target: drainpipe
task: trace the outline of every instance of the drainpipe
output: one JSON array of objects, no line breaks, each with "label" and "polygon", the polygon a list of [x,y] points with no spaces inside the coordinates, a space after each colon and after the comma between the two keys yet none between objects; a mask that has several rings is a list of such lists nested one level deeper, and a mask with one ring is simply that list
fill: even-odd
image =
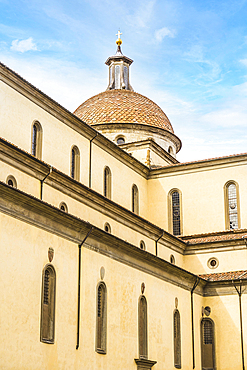
[{"label": "drainpipe", "polygon": [[155,241],[155,255],[158,256],[158,241],[163,237],[164,233],[164,231],[163,231],[161,236]]},{"label": "drainpipe", "polygon": [[78,265],[78,297],[77,322],[77,339],[76,350],[78,350],[79,346],[79,342],[80,324],[80,300],[81,282],[81,248],[84,243],[91,233],[94,228],[93,225],[83,240],[78,246],[79,250]]},{"label": "drainpipe", "polygon": [[195,367],[195,354],[194,337],[194,318],[193,297],[193,293],[197,286],[200,280],[198,277],[197,277],[195,282],[191,291],[191,318],[192,336],[192,354],[193,366],[193,370]]},{"label": "drainpipe", "polygon": [[91,175],[92,159],[92,144],[93,140],[97,137],[98,133],[98,131],[95,136],[90,140],[89,155],[89,188],[91,188]]},{"label": "drainpipe", "polygon": [[[243,291],[242,290],[242,280],[238,281],[240,282],[239,289],[237,287],[234,282],[233,280],[232,283],[234,286],[234,287],[236,290],[239,297],[239,307],[240,319],[240,323],[241,341],[241,345],[242,363],[242,369],[245,370],[244,357],[244,348],[243,335],[243,331],[242,314],[242,303],[241,299]],[[240,278],[242,276],[241,274]]]},{"label": "drainpipe", "polygon": [[40,181],[40,198],[42,201],[43,195],[43,184],[47,177],[51,174],[52,170],[52,166],[51,165],[49,173],[41,180]]}]

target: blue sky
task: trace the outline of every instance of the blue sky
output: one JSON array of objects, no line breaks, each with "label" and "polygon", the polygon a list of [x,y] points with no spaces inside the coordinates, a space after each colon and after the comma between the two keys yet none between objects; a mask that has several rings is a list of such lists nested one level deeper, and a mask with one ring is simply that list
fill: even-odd
[{"label": "blue sky", "polygon": [[0,0],[0,60],[68,109],[73,111],[86,99],[106,89],[108,81],[108,68],[104,63],[108,56],[112,55],[116,52],[115,35],[120,27],[122,34],[122,52],[134,60],[131,69],[131,83],[135,91],[147,96],[158,104],[168,116],[177,135],[182,140],[183,146],[178,156],[179,161],[188,161],[247,152],[247,0],[155,0],[114,0],[63,1],[45,0],[12,1]]}]

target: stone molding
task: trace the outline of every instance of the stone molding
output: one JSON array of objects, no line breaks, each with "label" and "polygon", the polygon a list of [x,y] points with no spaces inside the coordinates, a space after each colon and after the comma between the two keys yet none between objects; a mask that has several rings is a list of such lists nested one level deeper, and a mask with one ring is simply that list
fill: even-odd
[{"label": "stone molding", "polygon": [[[30,195],[24,193],[17,189],[11,187],[0,181],[0,211],[5,214],[70,241],[78,245],[93,226],[93,229],[91,233],[83,247],[127,265],[187,291],[191,291],[198,276],[168,262],[121,239],[100,229],[81,219],[65,212]],[[193,293],[206,297],[229,295],[235,295],[237,294],[231,280],[223,281],[209,281],[199,278],[199,284]],[[247,279],[241,279],[241,283],[247,287]],[[236,279],[235,284],[240,284],[240,280]],[[247,294],[247,289],[242,293]]]},{"label": "stone molding", "polygon": [[[88,231],[93,227],[92,231],[83,247],[113,259],[119,262],[146,273],[188,291],[191,291],[197,277],[193,274],[129,243],[113,235],[108,233],[93,225],[73,215],[66,213],[55,207],[17,189],[11,187],[0,181],[0,210],[1,212],[26,223],[42,229],[72,242],[77,245],[81,243]],[[207,282],[201,279],[196,290],[197,294],[203,295],[203,287]]]},{"label": "stone molding", "polygon": [[226,157],[216,158],[211,159],[192,162],[186,163],[181,163],[169,166],[165,166],[161,168],[151,169],[149,173],[148,179],[153,179],[179,174],[180,176],[181,172],[191,173],[205,171],[230,167],[235,166],[240,166],[247,165],[247,154],[240,154]]},{"label": "stone molding", "polygon": [[[111,200],[107,198],[77,181],[53,167],[50,175],[45,181],[45,186],[50,186],[59,191],[103,214],[120,223],[146,236],[155,242],[163,232],[163,229],[162,229]],[[39,180],[43,179],[50,171],[51,166],[39,160],[31,155],[16,147],[12,144],[0,138],[0,160],[1,160],[33,177],[37,178]],[[187,244],[165,231],[163,237],[159,240],[159,244],[169,248],[179,253],[183,253],[186,245]]]},{"label": "stone molding", "polygon": [[146,359],[143,359],[139,358],[141,359],[135,359],[135,361],[137,365],[137,370],[151,370],[151,369],[157,362],[158,361],[154,361]]}]

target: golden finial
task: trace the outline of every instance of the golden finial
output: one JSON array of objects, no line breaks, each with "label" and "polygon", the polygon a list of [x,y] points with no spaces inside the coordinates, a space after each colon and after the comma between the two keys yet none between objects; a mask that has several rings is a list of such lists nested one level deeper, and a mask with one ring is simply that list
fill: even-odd
[{"label": "golden finial", "polygon": [[118,38],[116,41],[116,43],[119,47],[122,43],[122,39],[121,41],[120,35],[122,35],[122,32],[121,34],[120,30],[117,31],[119,32],[115,35],[119,37]]}]

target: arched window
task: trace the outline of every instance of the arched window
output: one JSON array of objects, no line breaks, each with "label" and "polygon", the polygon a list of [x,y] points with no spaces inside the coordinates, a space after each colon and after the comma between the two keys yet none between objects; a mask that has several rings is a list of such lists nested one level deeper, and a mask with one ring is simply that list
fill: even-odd
[{"label": "arched window", "polygon": [[140,249],[145,250],[146,250],[146,247],[144,241],[141,241],[140,244]]},{"label": "arched window", "polygon": [[76,180],[79,181],[80,179],[80,154],[79,150],[77,146],[73,146],[71,150],[71,177]]},{"label": "arched window", "polygon": [[169,228],[170,232],[174,235],[182,235],[181,211],[181,193],[178,189],[174,189],[169,192],[169,220]]},{"label": "arched window", "polygon": [[66,203],[65,202],[61,202],[59,206],[59,209],[67,213],[68,211],[68,207]]},{"label": "arched window", "polygon": [[119,136],[117,139],[117,143],[118,145],[125,144],[125,138],[123,136]]},{"label": "arched window", "polygon": [[138,187],[134,184],[132,187],[132,212],[135,212],[133,213],[139,214],[139,194]]},{"label": "arched window", "polygon": [[32,126],[32,133],[31,150],[31,154],[39,159],[41,159],[42,155],[42,128],[41,124],[37,121],[35,121]]},{"label": "arched window", "polygon": [[111,227],[109,223],[105,223],[104,228],[105,231],[109,233],[111,233]]},{"label": "arched window", "polygon": [[15,188],[17,188],[17,182],[14,176],[10,175],[9,175],[6,180],[6,184]]},{"label": "arched window", "polygon": [[170,262],[171,264],[175,264],[175,259],[174,255],[170,255]]},{"label": "arched window", "polygon": [[215,370],[216,368],[215,353],[215,349],[214,328],[214,321],[209,318],[203,318],[201,322],[201,347],[202,365],[202,369],[208,369]]},{"label": "arched window", "polygon": [[225,207],[226,229],[236,229],[240,228],[239,198],[239,193],[238,184],[234,181],[230,181],[225,184]]},{"label": "arched window", "polygon": [[138,324],[139,344],[139,358],[146,359],[148,358],[148,349],[147,320],[147,303],[146,299],[144,295],[141,295],[139,299],[138,316]]},{"label": "arched window", "polygon": [[180,314],[178,310],[176,309],[174,312],[174,367],[180,369],[181,369],[181,338],[180,319]]},{"label": "arched window", "polygon": [[40,341],[47,343],[54,343],[55,331],[55,299],[56,281],[56,277],[55,270],[53,266],[49,264],[44,268],[43,273],[42,289],[41,302],[41,320]]},{"label": "arched window", "polygon": [[96,325],[96,352],[104,354],[106,354],[106,349],[107,327],[107,295],[106,286],[104,282],[100,282],[97,287],[97,307],[96,314],[97,312]]},{"label": "arched window", "polygon": [[105,167],[104,170],[104,190],[103,188],[104,192],[104,196],[108,198],[109,199],[111,199],[111,172],[109,167]]},{"label": "arched window", "polygon": [[173,155],[173,150],[171,146],[169,146],[168,151],[169,154]]}]

